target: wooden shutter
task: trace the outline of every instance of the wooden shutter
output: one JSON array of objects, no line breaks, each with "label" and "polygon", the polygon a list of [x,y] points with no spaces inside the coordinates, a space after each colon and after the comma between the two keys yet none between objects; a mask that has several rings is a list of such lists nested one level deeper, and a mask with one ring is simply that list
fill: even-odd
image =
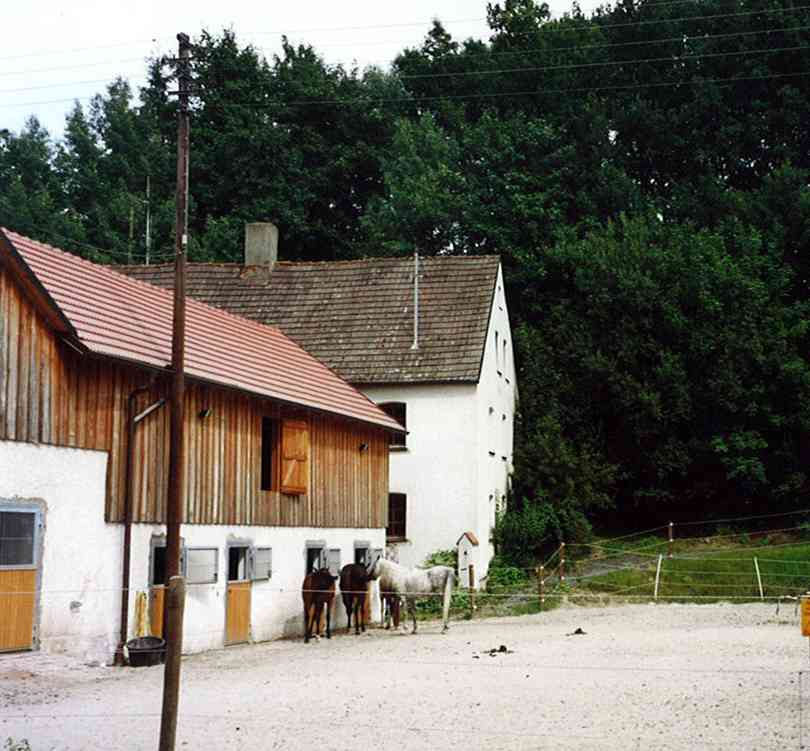
[{"label": "wooden shutter", "polygon": [[306,494],[308,490],[309,466],[309,431],[307,422],[302,420],[284,420],[282,424],[282,443],[281,492],[287,494],[295,495]]}]

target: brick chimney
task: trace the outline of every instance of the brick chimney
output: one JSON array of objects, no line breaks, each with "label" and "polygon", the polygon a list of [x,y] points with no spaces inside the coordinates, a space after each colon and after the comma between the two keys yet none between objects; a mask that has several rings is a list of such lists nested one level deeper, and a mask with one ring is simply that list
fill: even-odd
[{"label": "brick chimney", "polygon": [[244,262],[246,266],[260,266],[268,271],[272,269],[278,259],[278,229],[273,223],[267,222],[258,222],[245,224],[245,231]]}]

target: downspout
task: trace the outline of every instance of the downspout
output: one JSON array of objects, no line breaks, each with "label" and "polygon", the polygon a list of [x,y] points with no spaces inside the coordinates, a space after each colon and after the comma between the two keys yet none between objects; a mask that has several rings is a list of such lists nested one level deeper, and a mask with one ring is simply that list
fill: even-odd
[{"label": "downspout", "polygon": [[419,261],[418,250],[414,252],[414,337],[411,349],[416,351],[419,347],[418,339],[419,309]]},{"label": "downspout", "polygon": [[124,523],[121,606],[119,643],[115,653],[114,664],[118,666],[125,666],[124,651],[124,646],[127,641],[131,558],[132,494],[131,488],[134,459],[135,430],[138,423],[153,411],[163,405],[165,400],[161,399],[139,414],[135,416],[135,400],[139,394],[149,391],[150,386],[143,386],[133,390],[128,396],[127,405],[127,447],[125,464]]}]

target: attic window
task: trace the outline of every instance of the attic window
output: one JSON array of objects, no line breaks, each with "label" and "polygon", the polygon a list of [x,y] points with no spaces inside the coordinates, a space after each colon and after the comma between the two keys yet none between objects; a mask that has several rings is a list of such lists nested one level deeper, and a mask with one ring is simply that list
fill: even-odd
[{"label": "attic window", "polygon": [[261,491],[278,490],[278,447],[279,437],[278,422],[268,417],[263,417],[261,431]]},{"label": "attic window", "polygon": [[[401,424],[404,429],[408,426],[406,420],[407,414],[406,403],[402,402],[387,402],[378,405],[385,413]],[[392,433],[389,440],[389,448],[396,449],[402,449],[406,448],[406,434]]]}]

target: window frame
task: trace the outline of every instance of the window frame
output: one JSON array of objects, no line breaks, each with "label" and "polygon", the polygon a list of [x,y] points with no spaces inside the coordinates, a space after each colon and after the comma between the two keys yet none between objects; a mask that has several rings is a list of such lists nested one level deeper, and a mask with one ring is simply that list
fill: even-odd
[{"label": "window frame", "polygon": [[[371,542],[367,540],[355,540],[353,548],[354,550],[354,563],[358,563],[367,566],[371,558]],[[365,551],[364,560],[362,561],[357,561],[358,551]]]},{"label": "window frame", "polygon": [[23,513],[30,514],[34,517],[34,521],[32,545],[32,562],[29,564],[6,564],[0,565],[0,571],[13,570],[38,570],[41,559],[42,527],[42,510],[38,507],[22,505],[17,503],[0,503],[0,513]]},{"label": "window frame", "polygon": [[[401,401],[387,401],[378,403],[377,406],[390,417],[398,422],[407,430],[407,402]],[[402,451],[407,450],[407,433],[398,433],[393,431],[389,434],[388,445],[389,451]],[[401,415],[398,413],[401,407]]]},{"label": "window frame", "polygon": [[326,551],[326,566],[332,576],[338,576],[340,575],[342,560],[342,552],[340,548],[328,548]]},{"label": "window frame", "polygon": [[[388,509],[388,524],[386,528],[386,540],[394,542],[407,541],[407,494],[398,492],[389,492]],[[401,530],[402,534],[394,534],[391,530],[392,519],[391,516],[391,505],[394,496],[402,499],[402,513]]]},{"label": "window frame", "polygon": [[[219,548],[212,546],[190,546],[184,549],[185,575],[187,584],[192,585],[214,584],[218,583],[220,564]],[[213,579],[202,581],[191,581],[189,571],[189,553],[195,551],[215,551]]]},{"label": "window frame", "polygon": [[[267,581],[271,579],[273,575],[273,563],[272,546],[263,546],[254,546],[252,549],[250,579],[252,581]],[[258,551],[269,551],[269,567],[266,575],[260,575],[257,571],[257,555]]]},{"label": "window frame", "polygon": [[326,565],[326,540],[307,540],[305,544],[304,554],[305,562],[305,576],[311,574],[312,570],[309,565],[309,550],[319,550],[319,555],[316,567],[313,561],[313,568],[324,568]]},{"label": "window frame", "polygon": [[[152,535],[150,539],[149,566],[149,587],[164,587],[167,583],[154,583],[154,550],[157,548],[167,548],[167,538],[165,534],[163,535]],[[186,577],[186,571],[185,538],[180,537],[180,568],[179,572],[181,576]]]}]

